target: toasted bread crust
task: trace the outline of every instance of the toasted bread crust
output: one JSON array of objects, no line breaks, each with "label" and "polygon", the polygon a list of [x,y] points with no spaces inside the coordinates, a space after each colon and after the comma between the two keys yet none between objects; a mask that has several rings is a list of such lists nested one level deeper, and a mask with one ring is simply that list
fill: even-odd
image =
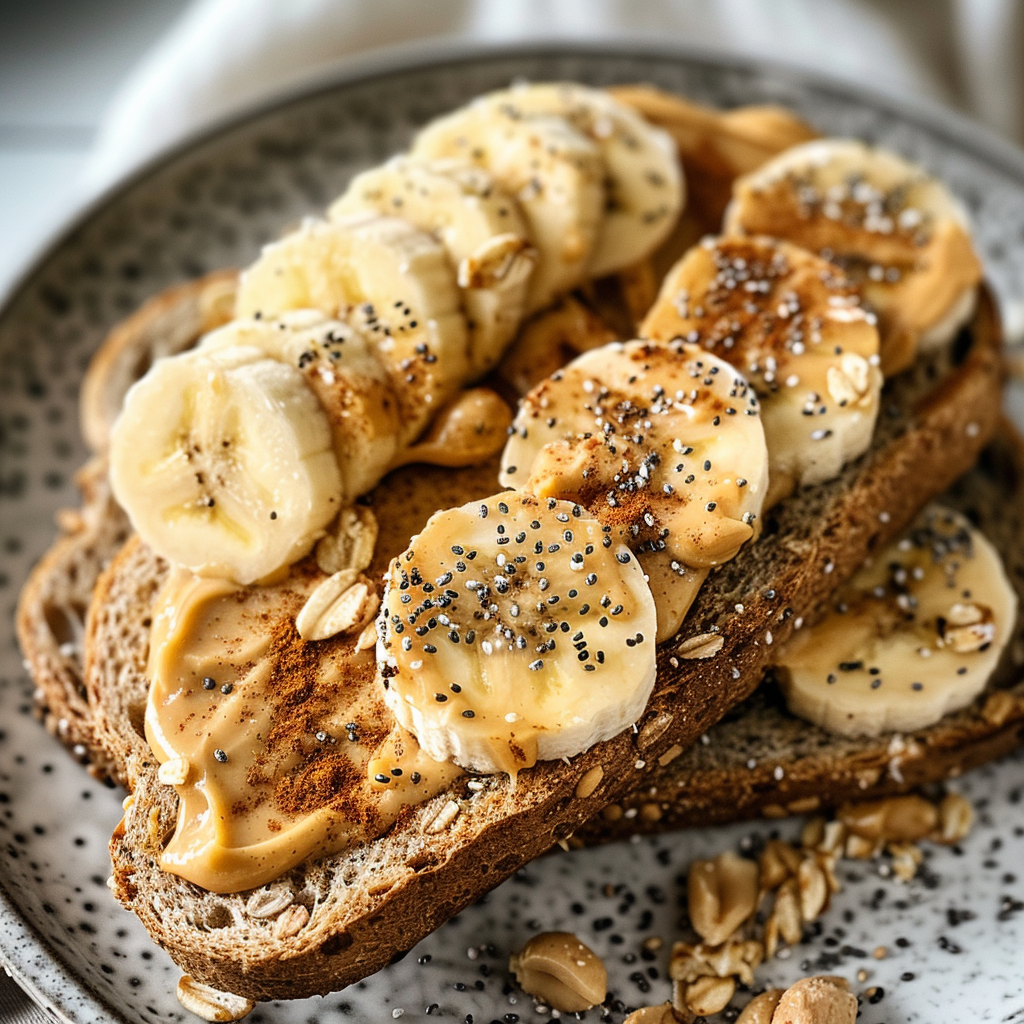
[{"label": "toasted bread crust", "polygon": [[116,774],[129,790],[134,790],[140,772],[155,762],[144,736],[143,723],[148,687],[146,668],[149,650],[149,611],[168,573],[168,566],[133,534],[97,578],[85,625],[84,678],[95,738],[106,760],[117,767]]},{"label": "toasted bread crust", "polygon": [[[245,916],[246,893],[226,896],[207,893],[155,867],[162,845],[174,827],[177,800],[172,790],[158,784],[151,759],[136,759],[135,804],[111,843],[115,892],[183,968],[204,982],[257,999],[306,996],[338,989],[376,970],[553,843],[574,833],[602,807],[643,786],[660,758],[673,746],[687,747],[753,691],[777,646],[790,635],[798,618],[809,619],[841,580],[849,577],[870,553],[893,538],[928,499],[941,492],[972,463],[996,428],[1002,375],[997,320],[988,300],[976,320],[974,343],[953,369],[922,365],[918,373],[893,382],[873,449],[834,482],[806,490],[771,513],[761,540],[716,572],[692,609],[682,637],[718,632],[724,639],[719,653],[705,661],[679,660],[670,641],[659,652],[659,684],[638,726],[576,757],[570,765],[547,762],[521,774],[515,791],[504,778],[489,777],[481,791],[469,790],[463,781],[405,815],[385,837],[297,869],[281,881],[313,911],[309,923],[296,935],[281,937]],[[90,644],[98,651],[124,650],[121,666],[107,654],[90,660],[86,684],[97,697],[115,687],[137,693],[144,683],[132,682],[130,659],[145,649],[144,604],[138,600],[140,580],[120,571],[129,563],[118,560],[102,582],[97,603],[124,612],[95,612],[90,621]],[[459,816],[441,833],[426,831],[433,817],[448,800],[457,804]],[[601,765],[603,781],[586,798],[575,797],[580,778]],[[124,719],[109,724],[113,736]]]},{"label": "toasted bread crust", "polygon": [[[776,736],[776,756],[721,768],[694,767],[685,755],[627,798],[609,805],[574,837],[582,845],[625,839],[637,833],[659,833],[696,825],[719,824],[759,817],[778,818],[836,807],[846,802],[903,793],[949,779],[1008,754],[1024,743],[1024,683],[1013,687],[992,689],[965,711],[947,717],[935,725],[906,736],[889,735],[842,754],[830,752],[828,743],[818,756],[794,756],[778,726],[787,716],[776,693],[765,693],[768,704],[739,705],[737,714],[747,717],[745,732],[756,722],[764,735]],[[742,749],[742,742],[726,722],[709,731],[710,744],[716,748]],[[800,730],[812,728],[801,722]]]},{"label": "toasted bread crust", "polygon": [[30,575],[19,596],[16,624],[19,643],[35,683],[34,710],[49,732],[62,741],[76,759],[87,765],[94,778],[122,780],[119,759],[110,759],[96,734],[96,719],[87,697],[83,678],[85,619],[97,576],[131,532],[127,518],[114,501],[107,482],[105,460],[96,457],[81,470],[76,478],[83,495],[83,508],[77,511],[65,510],[58,515],[61,535]]}]

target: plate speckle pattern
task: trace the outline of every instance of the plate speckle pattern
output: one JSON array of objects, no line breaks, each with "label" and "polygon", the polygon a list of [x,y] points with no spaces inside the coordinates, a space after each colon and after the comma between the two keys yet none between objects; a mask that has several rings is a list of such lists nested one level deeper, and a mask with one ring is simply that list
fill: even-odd
[{"label": "plate speckle pattern", "polygon": [[[93,782],[31,718],[31,688],[15,644],[12,623],[18,588],[53,537],[54,510],[77,502],[72,473],[86,456],[77,429],[77,393],[83,368],[106,331],[148,296],[173,283],[219,267],[245,264],[263,243],[306,214],[320,212],[354,173],[402,149],[417,125],[481,92],[519,77],[576,79],[596,84],[647,80],[709,104],[778,102],[791,106],[825,132],[877,140],[918,160],[946,179],[970,208],[988,273],[1008,311],[1024,306],[1024,158],[953,121],[908,112],[778,70],[656,53],[520,51],[411,67],[340,85],[263,114],[190,148],[124,188],[59,242],[0,314],[0,825],[0,958],[61,1017],[75,1022],[192,1020],[173,998],[178,971],[106,890],[106,840],[121,814],[121,794]],[[547,1020],[508,980],[507,957],[538,929],[575,930],[608,964],[612,994],[607,1005],[579,1019],[621,1021],[627,1008],[668,999],[667,949],[679,932],[685,870],[691,859],[798,830],[793,822],[711,829],[545,858],[521,872],[380,974],[327,999],[257,1007],[253,1023],[445,1019],[476,1024]],[[1019,756],[965,777],[958,787],[979,810],[979,825],[961,848],[928,848],[925,872],[907,886],[882,877],[869,865],[843,861],[844,891],[791,955],[759,970],[761,984],[785,984],[811,971],[871,976],[855,990],[878,989],[862,1008],[862,1023],[950,1020],[1024,1022],[1024,760]],[[653,934],[667,939],[661,952],[643,952],[640,943]],[[882,961],[870,956],[881,945],[890,951]]]}]

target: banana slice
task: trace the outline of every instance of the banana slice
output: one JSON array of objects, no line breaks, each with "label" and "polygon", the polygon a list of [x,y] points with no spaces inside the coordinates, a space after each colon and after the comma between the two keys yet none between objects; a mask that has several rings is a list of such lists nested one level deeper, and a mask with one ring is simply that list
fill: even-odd
[{"label": "banana slice", "polygon": [[475,771],[515,773],[539,760],[570,757],[634,724],[646,705],[655,680],[655,608],[639,565],[628,549],[614,539],[611,529],[586,515],[577,504],[510,491],[433,515],[405,553],[391,563],[378,628],[378,659],[388,702],[400,724],[413,733],[431,758],[454,761]]},{"label": "banana slice", "polygon": [[329,208],[328,215],[333,221],[368,211],[399,216],[436,237],[444,244],[457,271],[465,312],[469,324],[471,373],[476,377],[495,366],[517,330],[523,313],[529,281],[536,259],[524,218],[515,199],[496,184],[483,169],[454,161],[421,161],[399,156],[356,177],[342,196]]},{"label": "banana slice", "polygon": [[617,101],[607,92],[570,82],[531,84],[524,83],[486,97],[491,103],[526,116],[540,114],[561,116],[597,146],[605,166],[607,195],[605,214],[590,260],[589,276],[602,277],[629,266],[649,255],[671,232],[685,201],[685,186],[676,146],[669,134],[645,120],[637,111]]},{"label": "banana slice", "polygon": [[606,202],[604,165],[597,146],[562,117],[541,114],[525,116],[507,104],[493,102],[485,95],[462,109],[428,124],[414,140],[410,155],[423,159],[457,159],[486,169],[501,186],[516,197],[529,229],[530,237],[539,255],[530,283],[526,303],[527,314],[542,308],[587,279],[590,260],[601,224]]},{"label": "banana slice", "polygon": [[726,234],[765,235],[793,241],[837,263],[863,288],[864,297],[879,316],[882,370],[887,377],[911,365],[917,351],[938,347],[950,340],[971,315],[982,270],[972,246],[966,211],[944,184],[901,157],[858,141],[830,139],[794,147],[735,183],[734,197],[725,215]]},{"label": "banana slice", "polygon": [[963,515],[932,505],[900,540],[879,554],[838,593],[825,620],[799,633],[784,649],[778,676],[790,710],[830,731],[851,736],[915,730],[931,725],[949,712],[965,707],[983,690],[1013,631],[1018,603],[996,550]]},{"label": "banana slice", "polygon": [[797,246],[768,239],[708,238],[688,252],[666,277],[659,296],[640,329],[643,337],[663,343],[679,338],[695,342],[742,371],[759,396],[769,459],[770,505],[799,486],[830,480],[869,446],[879,406],[882,375],[878,367],[879,339],[873,316],[861,308],[858,291],[835,266]]},{"label": "banana slice", "polygon": [[[768,482],[768,459],[757,399],[742,376],[731,365],[691,344],[658,345],[634,341],[608,345],[584,354],[530,392],[521,403],[502,457],[500,482],[536,493],[577,501],[603,522],[614,527],[636,553],[665,552],[681,571],[704,570],[731,559],[754,533],[753,523],[761,511]],[[659,639],[674,634],[689,603],[683,608],[659,604]]]},{"label": "banana slice", "polygon": [[400,410],[387,373],[376,356],[376,347],[351,326],[315,310],[302,310],[282,314],[277,320],[238,319],[205,336],[198,347],[201,352],[220,352],[236,346],[256,347],[272,358],[294,367],[311,387],[327,417],[332,433],[335,454],[342,481],[344,501],[350,503],[373,488],[398,456],[402,430]]},{"label": "banana slice", "polygon": [[241,276],[235,316],[271,318],[290,310],[312,308],[349,322],[374,342],[379,356],[390,375],[402,409],[403,443],[416,437],[434,411],[469,376],[467,331],[453,269],[443,245],[401,218],[368,215],[329,223],[308,220],[301,228],[263,249],[262,257]]},{"label": "banana slice", "polygon": [[201,575],[218,576],[243,584],[260,580],[305,554],[341,508],[342,489],[328,420],[299,370],[266,356],[260,348],[232,346],[221,351],[192,351],[160,360],[130,389],[112,435],[109,475],[116,499],[127,511],[137,532],[158,554]]}]

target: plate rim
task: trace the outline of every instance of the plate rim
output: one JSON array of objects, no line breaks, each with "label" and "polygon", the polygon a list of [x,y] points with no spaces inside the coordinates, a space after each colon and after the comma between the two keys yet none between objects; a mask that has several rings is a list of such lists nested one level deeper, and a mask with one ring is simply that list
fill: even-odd
[{"label": "plate rim", "polygon": [[859,103],[915,123],[948,142],[967,148],[975,155],[1024,182],[1024,148],[952,108],[924,98],[903,96],[838,76],[834,78],[791,62],[738,54],[719,47],[658,40],[640,34],[620,40],[523,39],[512,43],[436,38],[381,47],[332,62],[271,96],[258,99],[183,135],[165,145],[94,194],[87,194],[50,228],[0,288],[0,321],[42,268],[72,235],[146,179],[157,174],[168,164],[221,135],[292,105],[345,87],[405,73],[445,66],[472,64],[481,60],[574,55],[635,57],[644,56],[685,62],[709,68],[774,74],[800,88],[809,88]]},{"label": "plate rim", "polygon": [[[647,56],[717,70],[731,70],[776,76],[800,90],[810,90],[868,107],[919,126],[943,142],[970,151],[972,155],[1024,183],[1024,149],[963,114],[927,99],[905,97],[841,77],[831,77],[793,63],[739,54],[718,47],[663,41],[635,35],[623,38],[586,40],[529,38],[511,42],[485,42],[462,39],[428,39],[379,48],[335,61],[279,92],[246,105],[167,144],[97,192],[79,201],[47,232],[0,289],[0,322],[4,319],[42,271],[75,234],[169,164],[226,133],[300,103],[349,87],[406,73],[456,67],[492,60],[576,56],[637,58]],[[113,1007],[99,991],[76,973],[23,913],[0,876],[0,913],[8,941],[0,941],[0,965],[35,1003],[68,1024],[87,1019],[108,1020],[116,1024],[133,1024],[132,1020]],[[73,987],[80,1010],[76,1012],[60,994],[61,986]],[[26,966],[33,956],[43,958],[46,966],[30,977]],[[21,956],[12,956],[11,949],[21,950]]]}]

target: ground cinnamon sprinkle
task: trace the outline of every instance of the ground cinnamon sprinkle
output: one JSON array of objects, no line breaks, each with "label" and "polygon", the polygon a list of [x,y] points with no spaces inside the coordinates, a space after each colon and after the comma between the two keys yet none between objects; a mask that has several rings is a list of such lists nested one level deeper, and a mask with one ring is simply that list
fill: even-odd
[{"label": "ground cinnamon sprinkle", "polygon": [[[295,626],[295,615],[305,597],[304,582],[318,571],[310,558],[296,568],[292,583],[274,595],[276,614],[256,617],[269,634],[270,644],[263,660],[271,669],[259,689],[260,703],[269,710],[270,729],[245,776],[252,791],[242,810],[251,810],[268,800],[283,816],[294,817],[329,808],[348,821],[365,823],[373,816],[372,797],[366,784],[366,762],[388,733],[388,716],[375,680],[375,662],[366,652],[357,654],[351,636],[312,643],[299,639]],[[346,715],[359,721],[358,731],[340,731],[336,719],[340,707],[347,707]],[[242,716],[252,707],[248,701]]]},{"label": "ground cinnamon sprinkle", "polygon": [[359,803],[365,802],[353,800],[354,791],[359,790],[364,776],[345,753],[316,751],[301,768],[283,777],[275,786],[275,804],[286,813],[294,815],[306,815],[327,806],[339,808],[344,807],[356,810]]}]

